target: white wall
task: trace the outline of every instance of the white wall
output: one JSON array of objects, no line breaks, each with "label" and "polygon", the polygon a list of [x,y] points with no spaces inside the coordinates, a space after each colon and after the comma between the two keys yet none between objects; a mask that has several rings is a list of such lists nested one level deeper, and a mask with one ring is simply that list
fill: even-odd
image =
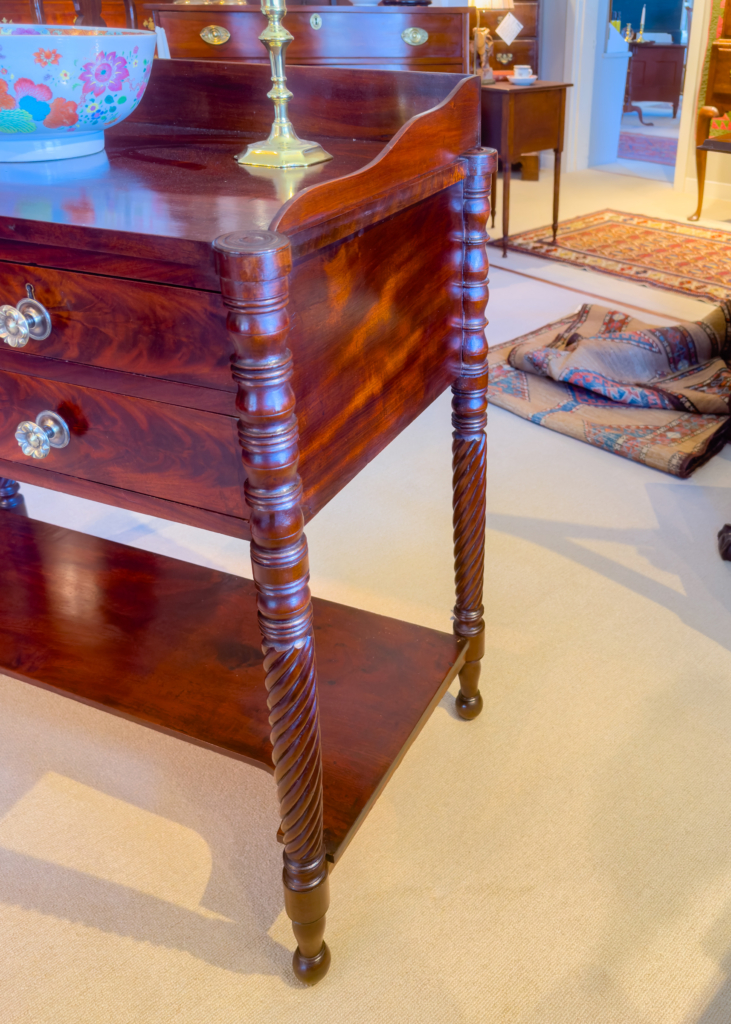
[{"label": "white wall", "polygon": [[[700,81],[708,36],[712,4],[710,0],[695,0],[691,32],[688,47],[685,87],[680,126],[675,178],[675,189],[697,195],[697,186],[695,162],[695,123]],[[705,192],[706,199],[717,198],[731,200],[731,159],[727,155],[708,153]]]}]

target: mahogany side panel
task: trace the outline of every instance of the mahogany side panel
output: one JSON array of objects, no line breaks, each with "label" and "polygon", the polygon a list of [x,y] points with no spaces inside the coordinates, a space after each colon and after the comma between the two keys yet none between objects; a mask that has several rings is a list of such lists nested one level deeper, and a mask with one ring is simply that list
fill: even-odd
[{"label": "mahogany side panel", "polygon": [[30,340],[24,349],[14,351],[21,372],[24,357],[29,354],[113,369],[234,392],[229,366],[233,354],[225,333],[225,321],[218,296],[211,293],[70,272],[61,272],[41,267],[0,263],[0,290],[4,301],[14,304],[26,295],[26,284],[32,284],[37,298],[50,313],[52,324],[51,334],[43,341]]},{"label": "mahogany side panel", "polygon": [[461,154],[479,144],[480,130],[481,96],[479,78],[462,78],[448,96],[437,108],[424,115],[415,115],[401,128],[375,160],[367,166],[337,181],[314,185],[295,196],[280,210],[271,223],[270,228],[294,237],[297,232],[312,228],[365,203],[378,205],[380,199],[396,189],[403,189],[404,181],[421,178],[439,169],[455,165]]},{"label": "mahogany side panel", "polygon": [[242,494],[243,473],[236,449],[236,419],[117,395],[26,375],[2,372],[0,378],[0,457],[21,466],[27,462],[14,436],[19,421],[32,420],[47,408],[60,414],[67,423],[72,437],[67,447],[53,450],[44,460],[36,460],[42,471],[49,470],[186,504],[196,505],[229,515],[248,519]]},{"label": "mahogany side panel", "polygon": [[454,380],[458,373],[462,336],[461,273],[462,187],[460,183],[355,236],[295,262],[290,283],[292,326],[288,342],[294,357],[294,387],[300,431],[301,469],[306,519],[311,517],[416,417]]}]

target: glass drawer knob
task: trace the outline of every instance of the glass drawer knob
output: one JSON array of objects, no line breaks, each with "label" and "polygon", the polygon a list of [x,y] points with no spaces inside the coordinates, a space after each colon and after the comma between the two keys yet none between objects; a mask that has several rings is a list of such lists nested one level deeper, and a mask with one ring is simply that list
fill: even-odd
[{"label": "glass drawer knob", "polygon": [[62,448],[68,445],[70,438],[68,426],[58,414],[47,410],[38,414],[35,421],[22,421],[16,429],[15,437],[24,455],[36,459],[46,458],[52,448]]},{"label": "glass drawer knob", "polygon": [[50,315],[43,305],[35,299],[32,285],[26,285],[27,297],[19,301],[16,307],[6,304],[0,306],[0,339],[9,346],[15,348],[23,348],[31,338],[38,341],[43,340],[49,336],[52,327]]}]

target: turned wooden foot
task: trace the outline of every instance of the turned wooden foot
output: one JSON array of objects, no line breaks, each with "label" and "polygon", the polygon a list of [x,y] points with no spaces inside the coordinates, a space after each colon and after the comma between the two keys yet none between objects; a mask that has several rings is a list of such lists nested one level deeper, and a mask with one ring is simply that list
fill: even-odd
[{"label": "turned wooden foot", "polygon": [[25,504],[24,498],[20,490],[19,484],[15,481],[7,478],[0,478],[0,509],[20,515],[27,516],[27,510]]},{"label": "turned wooden foot", "polygon": [[290,889],[285,878],[285,905],[298,946],[293,956],[293,970],[298,979],[308,985],[313,985],[320,981],[327,973],[331,962],[330,949],[324,941],[326,914],[329,904],[329,880],[326,876],[319,886],[307,891],[299,892]]},{"label": "turned wooden foot", "polygon": [[479,715],[483,707],[483,700],[479,688],[481,662],[484,652],[484,624],[480,633],[469,639],[467,659],[459,674],[460,689],[456,699],[456,708],[459,715],[466,720],[472,720]]}]

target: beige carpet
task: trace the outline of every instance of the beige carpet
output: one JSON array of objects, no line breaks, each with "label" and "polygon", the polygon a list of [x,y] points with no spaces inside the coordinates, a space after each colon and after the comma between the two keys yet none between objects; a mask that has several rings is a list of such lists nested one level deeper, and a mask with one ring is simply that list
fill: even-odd
[{"label": "beige carpet", "polygon": [[[448,699],[439,707],[332,876],[331,973],[318,988],[305,990],[289,974],[292,938],[282,906],[276,805],[269,775],[11,680],[0,678],[0,1020],[5,1024],[348,1024],[728,1024],[731,1013],[731,567],[717,559],[714,533],[731,515],[731,448],[687,481],[672,480],[496,410],[491,413],[487,609],[489,625],[482,718],[470,724],[455,719]],[[451,592],[448,401],[442,399],[319,517],[309,530],[316,594],[448,629]],[[33,515],[226,569],[246,570],[245,544],[25,487]],[[491,339],[499,343],[572,309],[583,295],[498,271],[493,274]],[[673,298],[668,317],[694,315],[686,300]]]}]

